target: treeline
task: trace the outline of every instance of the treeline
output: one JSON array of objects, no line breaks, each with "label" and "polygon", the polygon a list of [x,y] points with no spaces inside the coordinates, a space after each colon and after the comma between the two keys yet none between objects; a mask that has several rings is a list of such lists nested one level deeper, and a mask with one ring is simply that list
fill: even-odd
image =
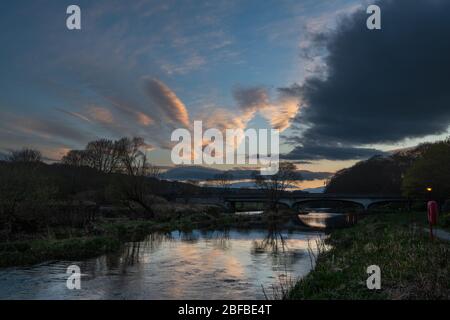
[{"label": "treeline", "polygon": [[153,205],[163,197],[175,197],[179,194],[192,194],[198,192],[198,187],[186,184],[159,180],[160,169],[150,164],[145,153],[146,146],[142,138],[123,138],[116,141],[102,139],[88,143],[84,150],[72,150],[65,155],[60,163],[45,164],[39,150],[27,149],[12,151],[5,161],[0,161],[0,239],[8,239],[16,234],[38,232],[54,226],[89,227],[99,211],[99,207],[107,205],[124,208],[134,217],[153,218],[155,214]]},{"label": "treeline", "polygon": [[138,137],[130,138],[125,137],[118,140],[102,139],[89,142],[84,150],[71,150],[62,158],[61,162],[67,165],[80,167],[85,166],[90,167],[104,173],[123,173],[134,176],[139,175],[146,175],[159,176],[159,169],[148,163],[146,153],[143,151],[147,146],[143,138]]},{"label": "treeline", "polygon": [[402,195],[414,198],[426,199],[432,198],[442,202],[450,198],[450,139],[433,143],[426,143],[410,149],[396,152],[389,156],[376,156],[368,160],[359,162],[353,166],[339,171],[328,182],[325,193],[379,194]]}]

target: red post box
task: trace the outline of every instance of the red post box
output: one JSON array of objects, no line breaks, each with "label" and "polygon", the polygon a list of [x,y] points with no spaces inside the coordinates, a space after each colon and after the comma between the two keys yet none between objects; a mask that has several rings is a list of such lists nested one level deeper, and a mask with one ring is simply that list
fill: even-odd
[{"label": "red post box", "polygon": [[438,205],[436,201],[429,201],[427,205],[428,211],[428,220],[431,225],[435,225],[437,224],[438,212]]},{"label": "red post box", "polygon": [[436,201],[428,201],[427,206],[428,215],[428,219],[430,230],[430,237],[433,241],[433,231],[432,226],[437,224],[438,214],[438,205]]}]

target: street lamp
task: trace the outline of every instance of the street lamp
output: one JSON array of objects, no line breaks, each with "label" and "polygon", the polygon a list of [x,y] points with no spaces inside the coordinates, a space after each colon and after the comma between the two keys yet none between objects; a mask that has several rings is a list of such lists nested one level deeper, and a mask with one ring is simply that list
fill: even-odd
[{"label": "street lamp", "polygon": [[425,189],[429,192],[432,192],[432,187],[428,187]]}]

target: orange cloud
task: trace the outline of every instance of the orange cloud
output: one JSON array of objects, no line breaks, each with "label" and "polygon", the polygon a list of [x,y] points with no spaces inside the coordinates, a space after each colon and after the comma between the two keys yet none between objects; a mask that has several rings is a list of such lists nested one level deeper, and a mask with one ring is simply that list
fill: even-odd
[{"label": "orange cloud", "polygon": [[289,127],[292,119],[295,117],[299,109],[299,101],[297,97],[280,92],[278,98],[275,100],[271,100],[269,94],[265,88],[257,87],[252,88],[244,88],[236,89],[234,93],[234,97],[237,102],[240,109],[244,111],[244,117],[249,115],[253,116],[256,112],[260,112],[263,117],[268,120],[273,128],[283,131]]},{"label": "orange cloud", "polygon": [[227,129],[245,129],[249,121],[253,118],[255,114],[255,110],[248,110],[237,116],[236,113],[222,108],[214,108],[203,113],[208,114],[208,118],[205,119],[204,122],[206,128],[216,128],[221,131],[225,131]]},{"label": "orange cloud", "polygon": [[47,148],[41,148],[41,150],[43,154],[44,157],[49,159],[50,160],[58,161],[59,160],[68,153],[71,149],[66,147],[59,147],[51,148],[53,147],[49,147]]},{"label": "orange cloud", "polygon": [[114,123],[114,119],[113,115],[110,110],[102,107],[95,106],[92,106],[88,107],[88,113],[90,117],[91,118],[96,121],[105,124],[112,124]]},{"label": "orange cloud", "polygon": [[300,106],[298,99],[293,97],[284,97],[274,104],[263,110],[261,112],[264,118],[265,118],[270,122],[272,127],[281,131],[283,131],[289,127],[293,119],[299,110]]},{"label": "orange cloud", "polygon": [[186,107],[182,102],[170,88],[160,81],[156,79],[146,79],[146,86],[147,92],[155,107],[156,107],[173,123],[181,124],[185,126],[185,127],[189,127],[189,116]]},{"label": "orange cloud", "polygon": [[137,112],[136,114],[138,123],[144,126],[148,126],[154,123],[154,120],[152,118],[145,114],[141,112]]}]

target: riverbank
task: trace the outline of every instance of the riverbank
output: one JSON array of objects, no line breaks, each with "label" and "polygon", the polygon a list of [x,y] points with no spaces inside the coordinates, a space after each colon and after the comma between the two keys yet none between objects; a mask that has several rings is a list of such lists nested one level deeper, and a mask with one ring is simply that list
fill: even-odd
[{"label": "riverbank", "polygon": [[442,213],[444,214],[440,214],[438,218],[438,227],[443,229],[449,232],[450,232],[450,213]]},{"label": "riverbank", "polygon": [[[426,215],[422,213],[396,213],[394,214],[380,214],[369,216],[359,222],[355,227],[351,228],[333,231],[326,241],[327,245],[332,246],[330,250],[321,252],[318,257],[315,269],[307,276],[298,282],[290,289],[285,298],[290,299],[450,299],[450,242],[438,240],[431,241],[423,229],[426,224]],[[367,277],[366,268],[371,265],[378,265],[381,269],[381,290],[368,290],[366,284]]]},{"label": "riverbank", "polygon": [[287,229],[305,229],[300,226],[289,224],[292,214],[288,212],[282,213],[276,216],[270,214],[254,215],[235,215],[230,213],[208,212],[197,212],[169,219],[143,220],[132,220],[125,218],[109,219],[101,218],[94,222],[89,231],[74,228],[49,230],[48,234],[42,234],[21,240],[6,242],[0,242],[0,268],[5,267],[29,265],[52,260],[72,260],[89,258],[116,251],[126,242],[142,241],[146,236],[153,232],[170,232],[175,230],[188,231],[196,229],[205,230],[225,230],[231,228],[243,229],[260,228],[267,228],[267,226],[278,226]]}]

